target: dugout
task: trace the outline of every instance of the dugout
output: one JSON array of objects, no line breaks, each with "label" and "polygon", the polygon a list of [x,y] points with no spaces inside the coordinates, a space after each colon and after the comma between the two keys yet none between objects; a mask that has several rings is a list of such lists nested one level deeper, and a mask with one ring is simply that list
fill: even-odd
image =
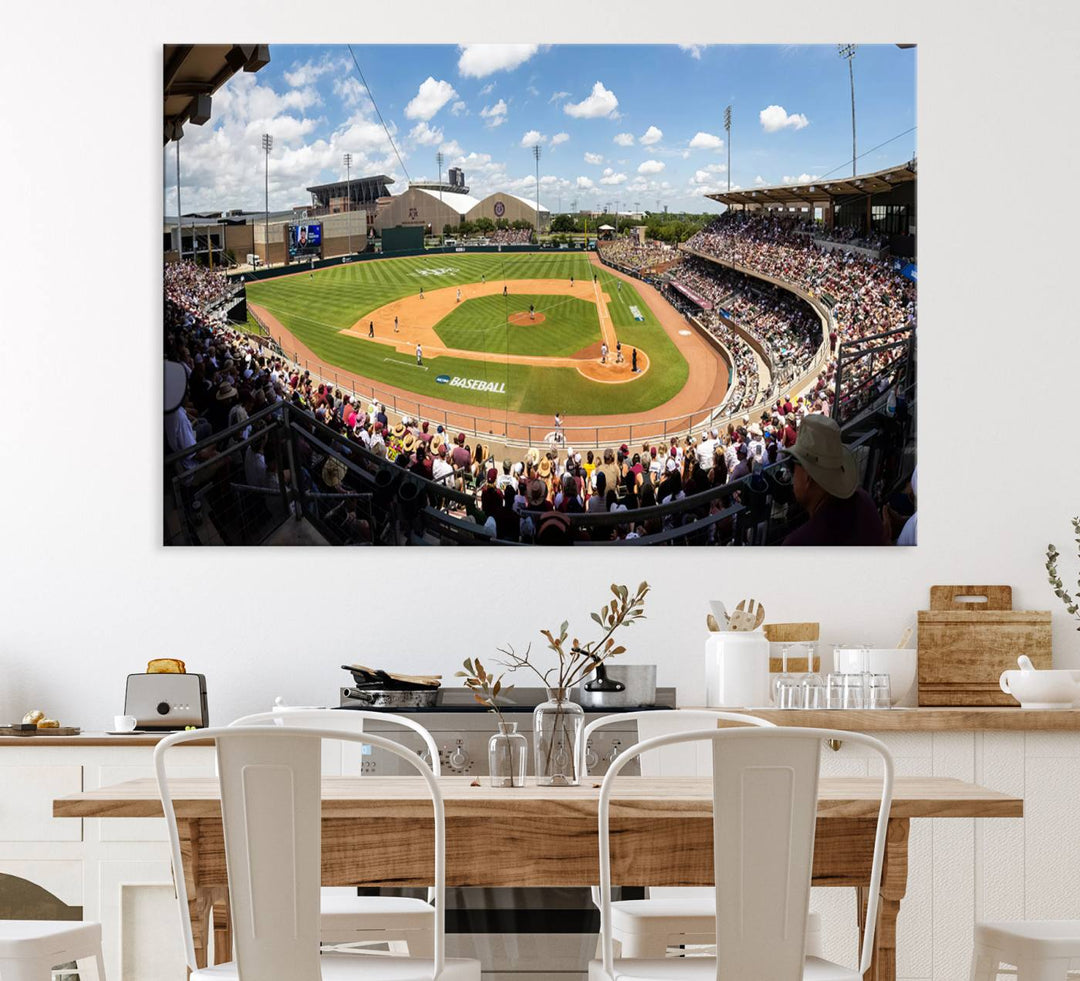
[{"label": "dugout", "polygon": [[396,226],[382,229],[382,251],[384,255],[401,252],[422,252],[424,248],[425,229],[421,226]]}]

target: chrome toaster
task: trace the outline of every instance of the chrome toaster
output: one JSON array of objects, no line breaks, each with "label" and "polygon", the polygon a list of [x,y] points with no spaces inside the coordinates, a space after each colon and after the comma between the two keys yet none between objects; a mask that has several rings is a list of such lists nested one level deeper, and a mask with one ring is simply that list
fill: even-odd
[{"label": "chrome toaster", "polygon": [[127,675],[124,715],[134,716],[137,720],[136,728],[140,730],[171,731],[184,729],[189,726],[203,728],[209,725],[205,676],[201,674],[141,673]]}]

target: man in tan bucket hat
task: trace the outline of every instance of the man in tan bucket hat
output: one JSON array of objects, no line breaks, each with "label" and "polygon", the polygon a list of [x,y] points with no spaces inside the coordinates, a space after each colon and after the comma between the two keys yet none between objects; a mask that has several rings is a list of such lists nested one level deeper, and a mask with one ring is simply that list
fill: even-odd
[{"label": "man in tan bucket hat", "polygon": [[783,545],[887,545],[881,517],[870,495],[858,485],[859,477],[854,453],[843,444],[839,427],[831,418],[815,414],[806,417],[800,424],[795,444],[781,452],[793,462],[793,490],[796,499],[809,515],[808,520],[784,539]]}]

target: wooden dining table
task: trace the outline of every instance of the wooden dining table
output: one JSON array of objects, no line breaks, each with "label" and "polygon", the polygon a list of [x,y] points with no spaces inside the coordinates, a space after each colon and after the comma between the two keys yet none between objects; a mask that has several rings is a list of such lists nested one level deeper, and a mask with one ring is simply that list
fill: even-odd
[{"label": "wooden dining table", "polygon": [[[532,779],[520,789],[497,789],[470,777],[439,777],[447,814],[446,877],[447,886],[589,886],[598,883],[597,808],[600,782],[588,781],[577,787],[537,787]],[[427,785],[418,777],[365,776],[323,778],[322,881],[326,886],[425,887],[433,881],[433,817]],[[627,777],[617,779],[611,804],[612,882],[628,886],[704,886],[713,884],[711,781],[706,777]],[[896,920],[906,889],[910,820],[924,818],[1023,817],[1023,800],[951,778],[898,777],[890,813],[874,957],[867,981],[891,981],[895,978]],[[205,967],[211,933],[217,960],[227,959],[231,950],[228,886],[218,784],[215,778],[179,778],[169,781],[176,811],[197,959]],[[857,888],[861,918],[865,913],[881,782],[873,777],[821,778],[812,876],[814,886]],[[53,816],[94,819],[163,816],[155,781],[143,778],[55,799]]]}]

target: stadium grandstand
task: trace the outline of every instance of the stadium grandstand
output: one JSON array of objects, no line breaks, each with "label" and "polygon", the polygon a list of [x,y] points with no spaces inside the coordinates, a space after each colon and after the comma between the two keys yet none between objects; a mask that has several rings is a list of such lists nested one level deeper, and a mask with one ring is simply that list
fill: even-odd
[{"label": "stadium grandstand", "polygon": [[[381,395],[375,385],[276,342],[264,324],[248,315],[245,281],[193,253],[164,266],[165,454],[164,538],[167,544],[438,544],[620,546],[678,544],[745,546],[787,544],[885,544],[896,541],[913,505],[907,487],[913,471],[916,428],[916,167],[912,163],[848,180],[714,194],[726,210],[676,249],[629,234],[601,244],[591,271],[617,269],[622,279],[605,279],[615,293],[636,280],[655,286],[661,304],[729,370],[721,395],[701,412],[643,423],[588,426],[555,416],[553,433],[487,416],[481,407],[452,412],[416,398]],[[480,216],[536,215],[535,203],[506,193],[472,199],[460,172],[446,185],[413,184],[400,196],[379,199],[377,220],[450,224]],[[796,452],[816,437],[842,458],[862,514],[859,523],[810,533]],[[326,185],[325,221],[363,212],[341,207],[339,185]],[[415,259],[365,257],[382,269]]]}]

